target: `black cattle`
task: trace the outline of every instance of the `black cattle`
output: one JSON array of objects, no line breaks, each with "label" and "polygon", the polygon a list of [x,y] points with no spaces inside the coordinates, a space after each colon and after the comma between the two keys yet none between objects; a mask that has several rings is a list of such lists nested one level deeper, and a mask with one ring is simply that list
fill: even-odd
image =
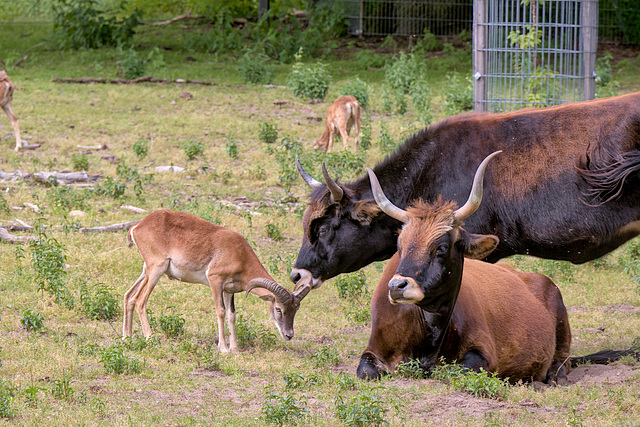
[{"label": "black cattle", "polygon": [[[473,170],[486,155],[497,150],[503,151],[487,173],[485,202],[465,224],[469,232],[498,235],[501,244],[485,260],[492,262],[513,254],[528,254],[540,257],[582,263],[604,255],[640,233],[640,92],[611,98],[573,103],[542,109],[527,109],[505,114],[478,113],[455,116],[427,128],[410,138],[392,154],[373,169],[395,205],[404,208],[417,198],[432,202],[439,193],[446,199],[461,203],[469,192]],[[316,181],[299,168],[300,172],[313,189],[303,220],[303,241],[291,277],[296,283],[301,276],[312,276],[314,287],[339,274],[354,271],[374,261],[387,259],[396,252],[399,222],[381,213],[373,199],[370,184],[366,176],[345,184],[334,182],[324,170],[324,183]]]}]

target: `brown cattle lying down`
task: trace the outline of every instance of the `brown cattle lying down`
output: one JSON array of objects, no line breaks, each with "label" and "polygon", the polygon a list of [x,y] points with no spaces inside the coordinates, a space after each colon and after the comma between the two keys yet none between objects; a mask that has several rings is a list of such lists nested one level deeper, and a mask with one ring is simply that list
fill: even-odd
[{"label": "brown cattle lying down", "polygon": [[11,81],[7,74],[4,70],[0,70],[0,106],[5,112],[12,124],[16,141],[16,145],[15,150],[18,151],[22,148],[22,142],[20,136],[18,121],[11,108],[11,103],[13,99],[13,93],[15,89],[15,85]]},{"label": "brown cattle lying down", "polygon": [[315,141],[313,148],[320,148],[326,152],[332,153],[334,136],[340,133],[345,150],[348,149],[349,135],[352,127],[355,125],[355,151],[358,152],[359,148],[359,137],[361,122],[361,107],[358,101],[354,96],[349,95],[347,96],[340,96],[328,109],[325,122],[325,130],[321,137]]}]

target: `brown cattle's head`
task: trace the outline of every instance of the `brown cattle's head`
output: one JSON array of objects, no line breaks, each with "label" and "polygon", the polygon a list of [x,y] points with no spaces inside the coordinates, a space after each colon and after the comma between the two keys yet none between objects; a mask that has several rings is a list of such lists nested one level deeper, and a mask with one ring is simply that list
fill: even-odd
[{"label": "brown cattle's head", "polygon": [[[294,267],[291,273],[291,280],[297,283],[302,278],[309,278],[312,288],[317,288],[325,281],[340,273],[355,271],[372,262],[388,258],[395,252],[396,234],[400,224],[381,214],[380,209],[371,197],[359,201],[353,189],[348,186],[340,184],[331,179],[323,163],[322,169],[325,182],[316,181],[305,172],[298,160],[297,165],[300,173],[313,190],[310,198],[310,202],[303,216],[303,227],[304,233],[301,247]],[[360,243],[366,249],[358,251],[353,250],[354,242]],[[377,249],[381,247],[391,247],[392,249],[381,254]]]},{"label": "brown cattle's head", "polygon": [[457,209],[455,202],[447,202],[439,198],[433,205],[419,201],[405,211],[392,204],[383,193],[374,172],[368,169],[375,200],[384,212],[404,223],[403,227],[398,239],[399,264],[394,275],[388,283],[390,302],[395,303],[416,304],[426,311],[437,313],[452,310],[461,285],[464,257],[483,259],[497,246],[499,239],[492,235],[478,235],[466,232],[462,226],[464,220],[478,209],[482,198],[482,181],[487,164],[497,152],[488,156],[478,168],[469,200],[461,207]]}]

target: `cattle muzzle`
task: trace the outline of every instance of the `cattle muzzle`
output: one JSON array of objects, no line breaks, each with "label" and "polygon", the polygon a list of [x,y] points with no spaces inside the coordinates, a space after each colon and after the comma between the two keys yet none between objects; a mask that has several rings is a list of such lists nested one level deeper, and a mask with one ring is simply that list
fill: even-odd
[{"label": "cattle muzzle", "polygon": [[391,278],[388,284],[390,302],[393,304],[416,304],[424,299],[425,295],[420,286],[415,279],[397,274]]},{"label": "cattle muzzle", "polygon": [[290,279],[296,284],[296,291],[300,283],[308,283],[311,289],[318,289],[322,285],[323,281],[321,278],[314,278],[311,272],[306,269],[292,268],[290,275]]}]

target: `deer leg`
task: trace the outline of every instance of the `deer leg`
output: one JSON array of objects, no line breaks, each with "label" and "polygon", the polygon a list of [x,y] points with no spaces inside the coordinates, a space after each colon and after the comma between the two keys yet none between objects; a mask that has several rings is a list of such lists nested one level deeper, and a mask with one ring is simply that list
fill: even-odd
[{"label": "deer leg", "polygon": [[343,126],[338,128],[341,135],[343,141],[343,145],[345,150],[348,150],[349,130],[347,130],[347,125]]},{"label": "deer leg", "polygon": [[359,113],[358,113],[355,118],[354,122],[355,128],[355,151],[358,152],[359,150],[359,143],[360,123],[360,118]]},{"label": "deer leg", "polygon": [[144,263],[142,273],[133,285],[124,295],[124,302],[123,306],[124,310],[123,323],[123,337],[131,336],[133,327],[133,313],[135,306],[135,298],[139,293],[144,280],[146,277],[146,266]]},{"label": "deer leg", "polygon": [[159,280],[166,271],[169,264],[169,260],[166,260],[163,264],[156,266],[147,266],[147,273],[145,278],[141,284],[138,291],[134,297],[136,309],[140,320],[143,334],[144,337],[148,338],[152,333],[146,311],[146,305],[150,294]]},{"label": "deer leg", "polygon": [[234,293],[223,292],[223,297],[224,303],[226,310],[227,321],[229,332],[229,339],[230,351],[234,353],[239,352],[237,341],[235,325],[236,319],[236,313],[234,301]]},{"label": "deer leg", "polygon": [[20,132],[18,123],[18,119],[16,117],[13,113],[9,102],[3,108],[11,122],[14,130],[14,135],[16,139],[16,144],[15,151],[19,151],[22,147],[22,141],[20,136]]},{"label": "deer leg", "polygon": [[329,139],[328,141],[326,153],[331,153],[333,148],[333,145],[335,128],[332,124],[331,127],[329,134]]},{"label": "deer leg", "polygon": [[207,276],[211,288],[218,322],[218,348],[221,353],[229,353],[229,348],[227,345],[224,333],[225,313],[225,306],[223,284],[223,279],[216,275]]}]

